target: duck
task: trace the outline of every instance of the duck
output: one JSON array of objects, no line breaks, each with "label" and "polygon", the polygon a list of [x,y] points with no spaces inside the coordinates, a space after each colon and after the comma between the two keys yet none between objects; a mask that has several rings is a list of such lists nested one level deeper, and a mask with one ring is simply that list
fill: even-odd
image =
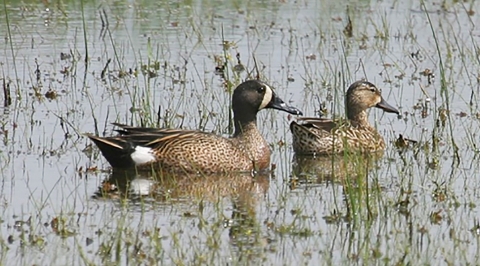
[{"label": "duck", "polygon": [[383,138],[373,126],[369,123],[367,111],[370,108],[375,107],[383,110],[388,113],[393,113],[399,115],[399,111],[384,100],[379,89],[375,85],[367,81],[361,80],[355,82],[349,86],[346,95],[346,119],[335,120],[331,119],[311,117],[300,117],[290,123],[290,130],[292,134],[292,144],[295,154],[300,155],[327,155],[343,153],[347,151],[356,152],[372,152],[383,151],[385,148],[385,142]]},{"label": "duck", "polygon": [[275,109],[295,115],[302,115],[301,111],[297,108],[287,104],[277,95],[272,87],[265,82],[258,80],[247,80],[236,87],[233,92],[232,99],[232,106],[234,118],[234,135],[228,138],[211,133],[195,130],[160,128],[153,128],[137,127],[114,123],[119,129],[119,136],[103,137],[87,134],[100,150],[102,154],[112,167],[118,169],[135,168],[141,170],[151,170],[169,173],[198,173],[202,174],[240,172],[262,171],[270,168],[270,156],[271,152],[268,144],[257,128],[257,113],[264,109]]}]

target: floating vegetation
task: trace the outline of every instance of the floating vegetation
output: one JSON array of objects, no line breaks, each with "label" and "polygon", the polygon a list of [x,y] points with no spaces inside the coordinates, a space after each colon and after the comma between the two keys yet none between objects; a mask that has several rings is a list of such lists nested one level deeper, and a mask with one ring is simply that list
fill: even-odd
[{"label": "floating vegetation", "polygon": [[[175,4],[170,1],[117,2],[79,1],[66,5],[53,1],[5,1],[2,20],[4,45],[0,59],[0,169],[2,184],[0,191],[0,265],[190,265],[361,264],[416,265],[443,264],[476,265],[480,259],[478,254],[480,229],[478,197],[479,182],[480,78],[476,23],[480,2],[446,1],[438,3],[394,1],[393,2],[308,1],[217,1]],[[217,176],[187,175],[174,178],[150,172],[114,172],[85,135],[111,136],[117,134],[111,123],[122,123],[134,126],[174,128],[204,131],[226,136],[232,133],[231,95],[236,84],[255,77],[267,81],[285,101],[301,108],[308,117],[336,118],[345,116],[345,89],[355,80],[365,79],[377,85],[385,99],[400,110],[399,116],[389,116],[378,110],[369,113],[369,121],[385,139],[386,149],[382,154],[341,154],[335,157],[294,158],[288,125],[294,117],[277,112],[260,112],[257,118],[260,130],[272,152],[270,172]]]}]

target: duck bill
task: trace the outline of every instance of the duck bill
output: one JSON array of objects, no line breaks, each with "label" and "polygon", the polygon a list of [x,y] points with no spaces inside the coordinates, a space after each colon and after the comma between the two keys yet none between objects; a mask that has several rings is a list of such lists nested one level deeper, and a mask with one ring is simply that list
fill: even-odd
[{"label": "duck bill", "polygon": [[274,94],[271,100],[267,106],[264,108],[270,108],[279,110],[284,111],[291,114],[298,115],[303,115],[303,113],[298,109],[296,107],[290,106],[287,104],[280,98]]},{"label": "duck bill", "polygon": [[394,107],[389,104],[382,98],[381,101],[375,107],[382,109],[386,112],[392,113],[399,114],[399,111]]}]

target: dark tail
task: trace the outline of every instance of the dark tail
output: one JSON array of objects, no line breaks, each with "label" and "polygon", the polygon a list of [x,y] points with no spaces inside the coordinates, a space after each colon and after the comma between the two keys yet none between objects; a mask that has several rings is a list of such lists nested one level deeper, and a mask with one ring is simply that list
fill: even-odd
[{"label": "dark tail", "polygon": [[135,164],[130,155],[135,151],[133,144],[126,140],[121,138],[109,137],[111,138],[105,138],[92,135],[87,135],[98,147],[103,155],[113,168],[131,168],[135,166]]}]

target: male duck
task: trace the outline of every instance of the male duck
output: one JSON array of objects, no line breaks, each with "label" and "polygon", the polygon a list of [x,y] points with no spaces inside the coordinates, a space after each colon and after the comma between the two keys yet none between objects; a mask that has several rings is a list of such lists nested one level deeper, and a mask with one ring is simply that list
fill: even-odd
[{"label": "male duck", "polygon": [[381,93],[374,84],[366,81],[356,81],[349,88],[346,95],[346,104],[347,120],[337,121],[321,118],[300,118],[290,124],[290,129],[293,136],[293,148],[296,154],[305,155],[323,155],[339,153],[346,151],[352,151],[369,152],[382,151],[385,147],[385,143],[382,137],[373,126],[369,123],[366,110],[372,107],[376,107],[382,109],[387,112],[399,114],[398,110],[389,104],[382,98]]},{"label": "male duck", "polygon": [[122,128],[119,132],[121,136],[111,137],[88,136],[99,148],[104,156],[113,168],[129,168],[133,167],[158,170],[168,172],[197,173],[215,173],[238,172],[267,169],[270,164],[270,151],[269,146],[258,130],[256,124],[257,111],[267,108],[280,110],[297,115],[302,115],[301,111],[286,104],[282,99],[278,97],[270,86],[260,80],[250,80],[242,83],[234,90],[232,102],[235,130],[233,137],[226,138],[210,133],[192,130],[174,129],[164,129],[133,127],[119,124],[114,124]]}]

